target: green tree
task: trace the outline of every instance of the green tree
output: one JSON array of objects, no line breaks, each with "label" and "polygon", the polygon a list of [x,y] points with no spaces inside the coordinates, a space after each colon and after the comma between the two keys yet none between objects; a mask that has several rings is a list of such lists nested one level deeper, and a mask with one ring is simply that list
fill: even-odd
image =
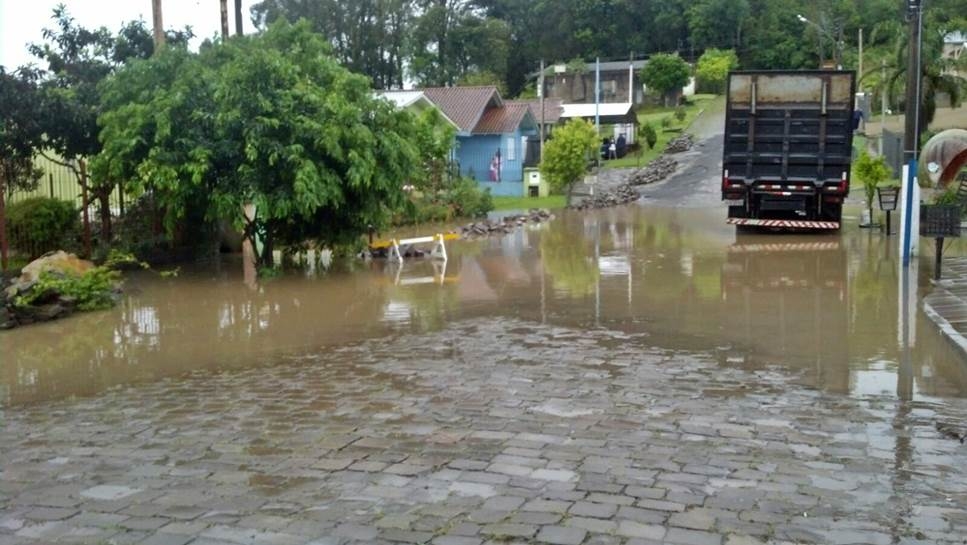
[{"label": "green tree", "polygon": [[857,160],[853,163],[853,176],[862,183],[872,223],[872,213],[873,203],[876,196],[876,190],[877,186],[891,177],[892,171],[882,156],[873,157],[864,151]]},{"label": "green tree", "polygon": [[[105,239],[111,238],[111,218],[109,197],[117,182],[110,178],[87,178],[84,166],[87,159],[96,155],[100,150],[97,121],[102,105],[99,86],[103,80],[130,60],[150,57],[154,51],[154,44],[150,33],[142,20],[125,23],[116,36],[105,27],[91,30],[78,25],[62,3],[53,10],[54,28],[43,29],[44,42],[30,45],[28,49],[33,55],[46,64],[46,69],[41,72],[40,87],[41,106],[38,118],[44,138],[37,151],[52,161],[70,168],[75,174],[80,185],[90,192],[93,199],[99,202],[102,232]],[[189,28],[182,31],[168,31],[166,39],[170,47],[184,47],[192,36]],[[47,151],[54,151],[56,156],[49,155]]]},{"label": "green tree", "polygon": [[251,7],[252,18],[258,28],[264,29],[278,20],[297,21],[304,18],[309,21],[313,29],[325,37],[337,59],[350,70],[369,76],[376,88],[385,89],[396,87],[402,89],[404,82],[404,67],[406,63],[406,49],[414,22],[416,4],[414,0],[355,0],[351,2],[339,0],[262,0]]},{"label": "green tree", "polygon": [[688,83],[690,74],[690,69],[687,63],[677,54],[656,54],[651,57],[641,71],[641,78],[647,87],[660,93],[667,106],[669,95],[678,91]]},{"label": "green tree", "polygon": [[686,16],[690,43],[696,48],[721,47],[734,47],[740,44],[742,27],[749,14],[749,5],[748,0],[692,0],[686,9]]},{"label": "green tree", "polygon": [[583,119],[575,118],[553,132],[553,138],[544,145],[544,155],[540,167],[541,173],[553,189],[559,191],[566,190],[570,201],[573,184],[581,178],[586,171],[589,158],[593,157],[598,141],[598,135],[593,125]]},{"label": "green tree", "polygon": [[7,73],[0,66],[0,268],[6,271],[8,264],[8,245],[6,231],[6,195],[16,189],[33,189],[40,175],[33,163],[34,153],[41,143],[42,129],[37,122],[40,106],[36,80],[37,76],[36,72],[24,67],[13,73]]},{"label": "green tree", "polygon": [[696,74],[697,86],[701,91],[724,94],[728,73],[738,67],[738,58],[733,50],[707,49],[699,59],[696,66]]},{"label": "green tree", "polygon": [[[280,20],[258,36],[240,36],[194,55],[183,51],[166,51],[122,70],[105,84],[105,94],[111,97],[112,107],[102,117],[103,161],[120,176],[135,176],[129,183],[140,188],[150,188],[166,210],[169,230],[194,202],[202,202],[207,220],[230,219],[243,230],[248,240],[261,235],[264,249],[259,258],[260,265],[272,265],[274,245],[301,243],[311,238],[328,247],[352,242],[370,226],[384,226],[391,212],[403,204],[402,185],[421,177],[420,153],[416,146],[418,125],[413,115],[373,96],[368,79],[345,70],[331,55],[327,43],[304,21],[292,26]],[[245,217],[243,205],[256,205],[255,219]]]}]

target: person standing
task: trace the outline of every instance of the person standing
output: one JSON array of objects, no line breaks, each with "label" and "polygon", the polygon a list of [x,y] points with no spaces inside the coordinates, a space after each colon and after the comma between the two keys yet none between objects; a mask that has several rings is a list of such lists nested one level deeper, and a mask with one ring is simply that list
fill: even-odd
[{"label": "person standing", "polygon": [[611,138],[608,150],[608,159],[617,159],[617,148],[615,140]]}]

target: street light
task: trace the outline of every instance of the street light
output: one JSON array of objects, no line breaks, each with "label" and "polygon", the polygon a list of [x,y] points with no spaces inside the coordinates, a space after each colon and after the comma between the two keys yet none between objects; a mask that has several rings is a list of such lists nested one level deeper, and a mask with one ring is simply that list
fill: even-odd
[{"label": "street light", "polygon": [[[797,14],[797,20],[803,23],[814,27],[823,35],[824,35],[834,43],[834,59],[837,69],[842,69],[842,42],[838,40],[824,27],[812,21],[801,14]],[[822,65],[824,61],[822,36],[819,41],[820,53],[820,62]]]}]

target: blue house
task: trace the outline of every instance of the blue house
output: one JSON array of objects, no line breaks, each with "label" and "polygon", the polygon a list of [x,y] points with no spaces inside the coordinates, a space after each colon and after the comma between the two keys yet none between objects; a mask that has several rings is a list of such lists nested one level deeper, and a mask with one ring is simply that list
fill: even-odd
[{"label": "blue house", "polygon": [[538,125],[527,103],[503,102],[495,86],[478,86],[471,87],[422,88],[423,95],[438,107],[443,114],[457,126],[455,157],[462,175],[475,179],[481,187],[488,188],[493,195],[508,196],[525,196],[524,167],[536,167],[539,161]]}]

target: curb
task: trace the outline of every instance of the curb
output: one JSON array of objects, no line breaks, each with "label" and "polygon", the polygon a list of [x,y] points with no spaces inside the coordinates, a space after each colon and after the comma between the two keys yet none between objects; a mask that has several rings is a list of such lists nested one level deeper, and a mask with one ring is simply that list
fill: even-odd
[{"label": "curb", "polygon": [[[929,301],[937,292],[938,286],[935,285],[935,291],[929,295],[924,299],[922,307],[924,312],[938,327],[941,333],[946,337],[967,356],[967,338],[961,332],[957,331],[954,327],[941,313],[937,311]],[[946,289],[942,288],[944,293],[950,295]]]}]

